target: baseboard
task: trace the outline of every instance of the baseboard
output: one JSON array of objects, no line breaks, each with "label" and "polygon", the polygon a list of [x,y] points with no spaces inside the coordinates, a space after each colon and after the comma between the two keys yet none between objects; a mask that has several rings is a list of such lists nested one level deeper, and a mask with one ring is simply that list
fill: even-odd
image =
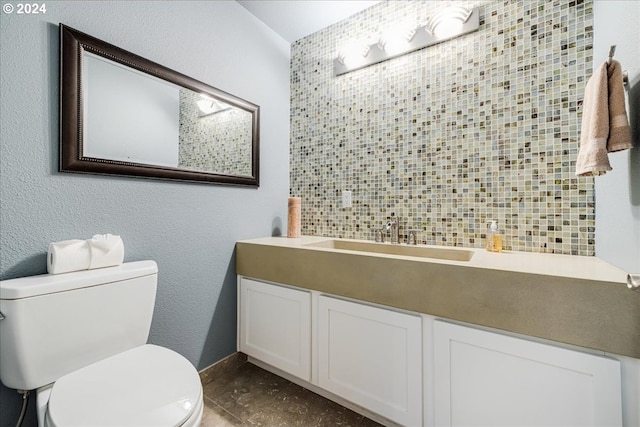
[{"label": "baseboard", "polygon": [[199,373],[200,379],[203,386],[211,382],[215,379],[226,374],[234,372],[240,366],[247,362],[247,355],[239,352],[236,352],[203,369]]}]

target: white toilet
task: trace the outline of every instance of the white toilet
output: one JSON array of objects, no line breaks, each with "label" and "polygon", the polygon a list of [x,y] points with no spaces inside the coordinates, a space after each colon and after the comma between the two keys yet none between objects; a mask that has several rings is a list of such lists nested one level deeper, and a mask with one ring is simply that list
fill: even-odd
[{"label": "white toilet", "polygon": [[5,386],[19,390],[37,390],[38,426],[119,426],[188,427],[200,425],[203,409],[202,388],[198,373],[189,361],[174,351],[146,343],[154,309],[158,270],[155,261],[139,261],[113,267],[54,275],[43,275],[0,281],[0,379]]}]

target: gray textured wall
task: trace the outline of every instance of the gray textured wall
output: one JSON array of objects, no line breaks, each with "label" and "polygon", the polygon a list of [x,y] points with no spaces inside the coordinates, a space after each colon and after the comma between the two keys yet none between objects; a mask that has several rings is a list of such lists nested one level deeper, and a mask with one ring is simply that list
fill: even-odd
[{"label": "gray textured wall", "polygon": [[[235,2],[136,1],[70,2],[46,2],[47,14],[34,16],[1,13],[1,63],[0,240],[0,279],[46,273],[45,254],[49,242],[72,238],[87,238],[96,233],[121,234],[125,243],[125,261],[152,259],[158,262],[160,272],[156,306],[149,342],[171,348],[185,356],[200,370],[236,350],[236,303],[234,243],[240,239],[271,235],[275,229],[285,227],[288,190],[289,78],[289,45]],[[121,47],[261,106],[261,185],[259,189],[58,173],[58,26],[59,22]],[[14,391],[0,387],[0,426],[14,425],[19,411],[19,397]],[[26,426],[34,422],[32,410]]]}]

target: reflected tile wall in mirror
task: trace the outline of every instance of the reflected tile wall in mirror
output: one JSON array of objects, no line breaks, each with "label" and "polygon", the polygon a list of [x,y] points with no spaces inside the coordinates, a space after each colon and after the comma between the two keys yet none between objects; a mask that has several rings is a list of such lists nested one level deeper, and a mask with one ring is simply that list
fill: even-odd
[{"label": "reflected tile wall in mirror", "polygon": [[198,108],[197,104],[202,95],[180,87],[179,96],[180,100],[179,117],[179,168],[233,175],[251,176],[252,168],[252,118],[251,114],[241,109],[232,107],[216,113],[204,115]]}]

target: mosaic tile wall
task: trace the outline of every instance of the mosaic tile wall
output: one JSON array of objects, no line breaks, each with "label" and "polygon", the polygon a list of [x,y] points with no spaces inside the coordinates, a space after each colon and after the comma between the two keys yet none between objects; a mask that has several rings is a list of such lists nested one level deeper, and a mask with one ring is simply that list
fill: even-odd
[{"label": "mosaic tile wall", "polygon": [[235,108],[202,117],[197,105],[197,101],[201,95],[188,90],[180,89],[179,161],[180,167],[203,171],[208,171],[225,174],[252,176],[252,116],[248,112]]},{"label": "mosaic tile wall", "polygon": [[[594,255],[594,179],[574,177],[581,117],[581,102],[592,62],[592,1],[509,0],[505,1],[461,1],[455,3],[480,7],[480,31],[337,77],[333,75],[332,62],[342,43],[353,38],[367,40],[371,45],[384,28],[397,21],[408,21],[414,27],[450,2],[386,1],[294,43],[291,54],[291,95],[290,194],[303,197],[303,235],[372,239],[374,229],[380,227],[390,215],[401,218],[403,236],[411,229],[419,230],[419,241],[428,244],[482,248],[487,223],[494,218],[503,232],[506,250]],[[341,208],[341,191],[352,190],[353,208]]]}]

